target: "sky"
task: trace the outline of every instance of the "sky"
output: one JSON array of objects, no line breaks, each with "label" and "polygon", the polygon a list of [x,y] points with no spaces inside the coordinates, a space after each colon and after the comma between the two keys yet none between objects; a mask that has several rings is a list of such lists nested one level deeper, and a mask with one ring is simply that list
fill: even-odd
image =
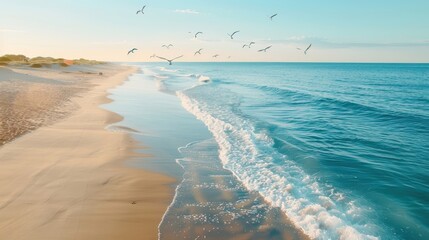
[{"label": "sky", "polygon": [[[192,0],[22,0],[0,0],[0,56],[6,54],[23,54],[30,57],[43,56],[70,58],[83,58],[110,61],[143,62],[155,60],[149,57],[154,54],[168,58],[184,55],[180,60],[193,62],[206,61],[339,62],[429,62],[429,0],[361,0],[357,1],[345,0]],[[238,30],[241,31],[231,40],[227,34]],[[241,46],[252,41],[257,43],[249,49]],[[313,45],[306,54],[296,48],[305,49],[309,44]],[[128,50],[135,47],[139,49],[133,54],[127,55]],[[135,13],[145,5],[145,15]],[[174,44],[171,49],[161,48],[163,44]],[[273,46],[266,52],[256,51],[268,46]],[[204,32],[196,40],[193,35],[199,31]],[[202,48],[202,55],[194,56],[194,52]],[[278,14],[272,21],[268,16]],[[213,58],[216,53],[219,57]]]}]

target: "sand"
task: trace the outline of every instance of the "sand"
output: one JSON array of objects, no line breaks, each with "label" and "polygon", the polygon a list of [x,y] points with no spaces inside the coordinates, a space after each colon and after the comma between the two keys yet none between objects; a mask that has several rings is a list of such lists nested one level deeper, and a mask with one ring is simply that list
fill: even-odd
[{"label": "sand", "polygon": [[[124,167],[123,160],[135,157],[142,157],[133,152],[138,146],[128,134],[121,131],[107,131],[105,128],[108,124],[122,120],[120,116],[102,109],[98,106],[109,101],[105,91],[121,83],[136,69],[109,66],[95,68],[91,67],[85,70],[81,68],[59,69],[30,69],[24,68],[0,69],[0,112],[2,140],[7,143],[0,147],[0,239],[36,239],[157,239],[157,227],[173,195],[173,190],[169,187],[175,180],[156,173]],[[103,75],[98,75],[98,71],[103,71]]]}]

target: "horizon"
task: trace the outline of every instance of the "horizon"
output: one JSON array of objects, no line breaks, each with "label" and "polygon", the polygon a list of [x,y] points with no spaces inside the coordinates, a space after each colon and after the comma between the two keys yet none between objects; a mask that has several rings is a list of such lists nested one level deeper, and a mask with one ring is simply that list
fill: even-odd
[{"label": "horizon", "polygon": [[[343,62],[327,61],[321,62],[323,61],[317,62],[303,61],[299,62],[295,61],[179,61],[172,64],[189,63],[263,63],[267,64],[272,63],[272,64],[279,63],[300,64],[393,64],[391,65],[400,64],[405,64],[424,65],[428,65],[429,63],[429,62]],[[149,63],[153,63],[168,64],[164,61],[139,61],[141,62],[136,61],[132,62],[128,61],[107,61],[105,62],[112,63],[121,63],[132,64]]]},{"label": "horizon", "polygon": [[[429,34],[427,30],[429,18],[424,10],[429,8],[429,3],[421,0],[404,3],[399,1],[382,1],[374,2],[367,0],[356,3],[346,3],[336,0],[329,3],[293,1],[279,2],[272,0],[263,2],[249,1],[245,12],[240,3],[223,0],[215,3],[192,0],[177,2],[148,0],[144,1],[130,0],[123,2],[107,1],[87,2],[83,0],[73,1],[47,1],[41,6],[34,0],[19,0],[3,3],[0,12],[4,19],[0,24],[0,55],[9,54],[21,54],[32,57],[43,56],[60,57],[70,59],[82,58],[113,62],[151,62],[150,56],[154,54],[169,58],[184,55],[180,62],[274,62],[369,63],[429,63]],[[241,46],[252,41],[257,42],[250,50]],[[312,46],[307,55],[295,48],[305,49],[310,43]],[[229,39],[227,33],[240,30],[233,40]],[[270,45],[274,46],[266,52],[262,53],[256,51]],[[143,5],[147,5],[144,15],[136,13]],[[202,56],[194,56],[194,52],[203,47]],[[175,46],[168,50],[160,46],[171,43]],[[134,47],[138,48],[135,54],[127,55],[128,51]],[[220,54],[218,61],[211,61],[214,54]],[[198,31],[204,32],[196,39],[192,36]],[[272,14],[279,14],[271,21],[268,16]]]}]

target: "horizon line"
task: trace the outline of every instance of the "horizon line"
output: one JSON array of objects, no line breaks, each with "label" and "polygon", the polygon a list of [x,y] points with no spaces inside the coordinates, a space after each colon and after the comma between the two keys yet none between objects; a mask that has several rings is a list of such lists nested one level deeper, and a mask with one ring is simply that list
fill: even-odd
[{"label": "horizon line", "polygon": [[[259,61],[261,62],[255,61],[200,61],[196,62],[190,61],[177,61],[179,62],[175,62],[175,64],[182,63],[306,63],[310,64],[319,63],[340,64],[340,63],[347,64],[429,64],[429,62],[344,62],[328,61],[318,62],[296,61]],[[105,61],[103,62],[116,63],[165,63],[165,61],[134,61],[130,62],[126,61]],[[102,61],[104,60],[99,60]]]}]

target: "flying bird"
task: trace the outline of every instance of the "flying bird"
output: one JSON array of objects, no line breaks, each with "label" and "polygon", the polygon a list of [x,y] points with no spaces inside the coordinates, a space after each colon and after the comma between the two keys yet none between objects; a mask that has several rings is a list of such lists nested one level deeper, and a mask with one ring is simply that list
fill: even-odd
[{"label": "flying bird", "polygon": [[270,20],[272,21],[274,17],[275,17],[279,14],[275,14],[270,16]]},{"label": "flying bird", "polygon": [[231,39],[234,39],[233,36],[241,31],[236,31],[231,34],[228,34],[228,37],[229,35]]},{"label": "flying bird", "polygon": [[137,14],[141,13],[144,14],[144,10],[146,6],[145,4],[140,11],[139,9],[136,13]]},{"label": "flying bird", "polygon": [[167,45],[162,45],[162,47],[164,47],[168,49],[171,47],[173,47],[173,45],[171,44]]},{"label": "flying bird", "polygon": [[203,34],[203,32],[197,32],[194,36],[194,38],[197,38],[198,36],[198,34]]},{"label": "flying bird", "polygon": [[306,49],[304,52],[305,56],[307,53],[307,51],[311,48],[312,44],[310,44]]},{"label": "flying bird", "polygon": [[160,59],[165,60],[170,63],[169,64],[169,65],[173,65],[172,64],[173,61],[182,57],[184,56],[183,55],[179,56],[173,59],[169,59],[158,56],[155,56]]},{"label": "flying bird", "polygon": [[241,47],[243,48],[246,47],[251,48],[252,44],[255,44],[255,42],[250,42],[249,44],[245,44]]},{"label": "flying bird", "polygon": [[216,54],[211,57],[216,58],[220,55]]},{"label": "flying bird", "polygon": [[132,48],[134,49],[129,50],[127,55],[131,54],[129,53],[135,53],[133,52],[139,49],[135,48]]},{"label": "flying bird", "polygon": [[263,49],[258,50],[258,52],[265,52],[273,46],[269,46]]},{"label": "flying bird", "polygon": [[201,56],[201,51],[204,49],[200,49],[194,53],[194,57],[196,54],[200,54]]}]

